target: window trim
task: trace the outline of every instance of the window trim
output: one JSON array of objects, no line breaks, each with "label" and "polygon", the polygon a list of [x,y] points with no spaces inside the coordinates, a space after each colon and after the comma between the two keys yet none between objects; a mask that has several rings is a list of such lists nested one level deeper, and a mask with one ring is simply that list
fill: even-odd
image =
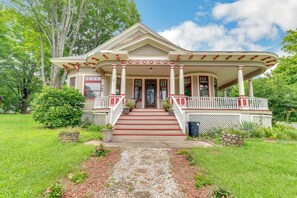
[{"label": "window trim", "polygon": [[[76,76],[73,76],[69,78],[69,87],[72,88],[76,89],[76,79],[77,81]],[[71,85],[71,82],[74,78],[75,79],[74,84],[73,88]]]},{"label": "window trim", "polygon": [[[95,98],[90,98],[86,97],[86,93],[85,84],[88,83],[100,83],[99,90],[92,90],[95,91],[99,91],[100,93],[100,97],[102,94],[101,90],[102,84],[102,77],[101,76],[87,75],[85,76],[84,77],[84,84],[83,89],[84,87],[83,91],[83,95],[86,99],[87,100],[95,100]],[[101,80],[86,80],[87,77],[100,77],[101,79]]]},{"label": "window trim", "polygon": [[165,80],[166,82],[166,97],[165,101],[168,97],[168,90],[169,92],[168,87],[168,79],[159,79],[159,99],[161,99],[161,87],[164,87],[162,86],[161,85],[161,80]]},{"label": "window trim", "polygon": [[[210,83],[210,79],[209,76],[205,75],[200,75],[202,76],[198,75],[198,91],[199,97],[210,97],[210,85],[209,87]],[[207,82],[208,85],[208,96],[201,96],[200,91],[200,77],[207,77],[208,81],[207,79],[208,83]]]},{"label": "window trim", "polygon": [[142,86],[143,82],[142,84],[142,79],[134,79],[133,82],[133,98],[136,100],[135,93],[135,86],[136,88],[135,83],[136,80],[140,80],[140,84],[142,85],[140,85],[141,89],[140,92],[141,90],[140,94],[140,98],[141,99],[137,100],[137,102],[142,102]]},{"label": "window trim", "polygon": [[192,93],[192,76],[185,76],[184,79],[184,86],[183,84],[184,88],[184,95],[186,95],[185,92],[185,79],[188,78],[190,79],[189,83],[190,81],[190,96],[188,97],[192,97],[193,96]]}]

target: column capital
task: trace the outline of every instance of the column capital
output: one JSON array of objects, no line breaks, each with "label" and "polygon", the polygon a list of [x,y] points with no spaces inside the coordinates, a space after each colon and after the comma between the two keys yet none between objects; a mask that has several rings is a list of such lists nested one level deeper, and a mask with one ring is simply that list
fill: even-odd
[{"label": "column capital", "polygon": [[244,66],[245,65],[238,65],[237,68],[238,70],[242,70]]},{"label": "column capital", "polygon": [[122,69],[126,69],[126,64],[121,64],[122,68]]},{"label": "column capital", "polygon": [[116,69],[117,68],[117,64],[112,64],[113,69]]},{"label": "column capital", "polygon": [[170,64],[170,69],[174,69],[175,65],[174,64]]},{"label": "column capital", "polygon": [[179,69],[183,69],[184,67],[184,65],[182,63],[180,66],[179,64]]},{"label": "column capital", "polygon": [[253,81],[253,79],[251,78],[249,78],[248,81]]}]

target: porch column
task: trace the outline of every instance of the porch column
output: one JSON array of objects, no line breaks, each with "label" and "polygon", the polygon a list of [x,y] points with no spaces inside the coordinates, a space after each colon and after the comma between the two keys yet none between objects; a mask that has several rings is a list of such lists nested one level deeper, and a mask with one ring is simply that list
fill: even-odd
[{"label": "porch column", "polygon": [[122,68],[121,79],[121,90],[120,94],[123,95],[127,95],[125,94],[126,86],[126,65],[124,64],[122,64]]},{"label": "porch column", "polygon": [[102,78],[102,83],[101,88],[102,96],[106,96],[106,90],[105,92],[106,88],[106,78],[104,75]]},{"label": "porch column", "polygon": [[170,95],[175,95],[175,82],[174,67],[176,65],[172,64],[170,66]]},{"label": "porch column", "polygon": [[227,97],[227,91],[228,90],[224,89],[224,97]]},{"label": "porch column", "polygon": [[249,93],[249,97],[254,97],[253,90],[253,86],[252,79],[249,79],[248,82]]},{"label": "porch column", "polygon": [[180,96],[184,96],[184,69],[183,71],[184,65],[180,65],[179,68],[179,94]]},{"label": "porch column", "polygon": [[245,96],[244,89],[244,84],[243,73],[242,68],[243,70],[243,65],[240,65],[237,67],[238,71],[238,85],[239,97],[243,97]]},{"label": "porch column", "polygon": [[111,91],[111,95],[115,95],[116,93],[116,85],[117,77],[117,73],[116,68],[117,70],[117,65],[115,64],[111,65],[113,66],[112,75],[112,80]]}]

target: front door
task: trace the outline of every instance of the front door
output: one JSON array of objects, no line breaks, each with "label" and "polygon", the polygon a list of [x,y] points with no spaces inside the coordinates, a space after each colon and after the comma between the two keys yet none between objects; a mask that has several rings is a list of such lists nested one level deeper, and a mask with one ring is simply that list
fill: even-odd
[{"label": "front door", "polygon": [[157,80],[153,79],[146,79],[145,82],[145,107],[148,108],[156,108],[157,101],[156,103],[157,90],[156,88],[157,86]]}]

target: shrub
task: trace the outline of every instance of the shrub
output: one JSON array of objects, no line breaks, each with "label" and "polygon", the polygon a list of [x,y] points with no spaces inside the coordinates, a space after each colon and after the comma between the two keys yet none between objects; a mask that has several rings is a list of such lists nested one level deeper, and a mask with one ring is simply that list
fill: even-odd
[{"label": "shrub", "polygon": [[60,198],[62,197],[64,193],[64,189],[62,185],[57,183],[56,183],[52,185],[47,191],[45,195],[48,198]]},{"label": "shrub", "polygon": [[95,156],[99,157],[103,157],[106,156],[107,153],[111,151],[106,149],[105,150],[103,143],[102,145],[101,143],[99,147],[96,147]]},{"label": "shrub", "polygon": [[229,134],[233,134],[240,135],[246,137],[247,135],[247,133],[238,129],[232,128],[226,128],[224,131],[224,133]]},{"label": "shrub", "polygon": [[85,98],[76,90],[65,87],[61,89],[57,89],[49,87],[45,87],[40,94],[36,96],[32,104],[33,110],[33,119],[47,127],[53,128],[62,127],[72,126],[76,126],[80,124],[80,119],[82,115],[82,109],[84,106],[83,102],[85,101]]},{"label": "shrub", "polygon": [[99,131],[103,128],[102,127],[94,124],[92,124],[88,126],[88,130],[93,131]]},{"label": "shrub", "polygon": [[78,173],[72,174],[70,173],[68,176],[69,179],[71,179],[71,181],[77,184],[83,182],[88,176],[89,175],[85,172],[76,172]]},{"label": "shrub", "polygon": [[263,128],[256,128],[252,130],[251,133],[251,137],[260,138],[265,137],[265,133]]},{"label": "shrub", "polygon": [[217,187],[213,192],[213,197],[216,198],[229,198],[233,197],[231,193],[228,191],[220,187]]},{"label": "shrub", "polygon": [[239,125],[239,129],[242,131],[246,132],[246,135],[247,137],[251,137],[252,136],[252,132],[260,127],[260,125],[254,122],[244,121],[242,121]]},{"label": "shrub", "polygon": [[197,189],[199,189],[203,187],[203,186],[207,186],[212,184],[211,180],[207,177],[204,175],[196,175],[195,178],[195,185]]}]

